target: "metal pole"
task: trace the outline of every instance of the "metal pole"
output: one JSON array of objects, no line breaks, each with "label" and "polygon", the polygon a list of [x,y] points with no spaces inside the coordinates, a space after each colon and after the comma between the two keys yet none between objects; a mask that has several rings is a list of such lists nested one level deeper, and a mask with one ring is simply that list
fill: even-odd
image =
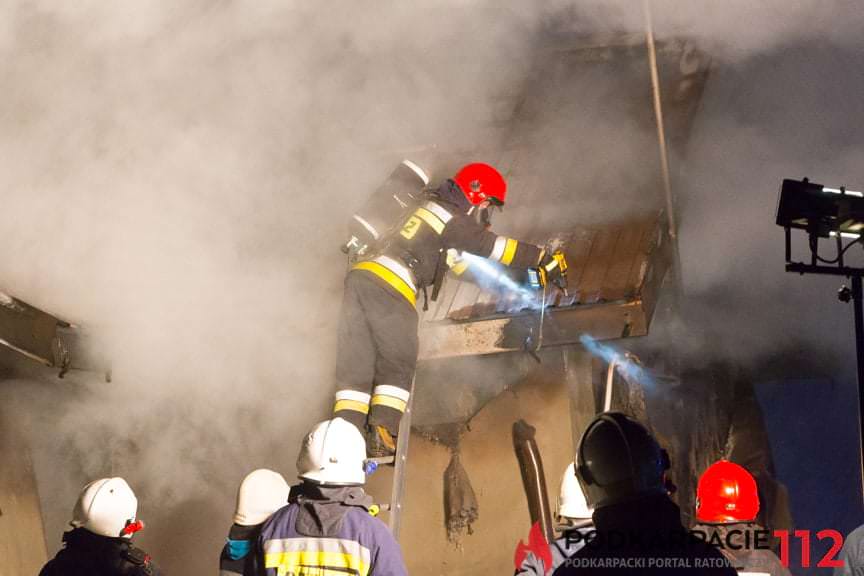
[{"label": "metal pole", "polygon": [[673,246],[674,272],[675,289],[678,295],[682,295],[683,281],[677,231],[677,226],[670,172],[662,106],[661,91],[657,61],[650,0],[643,0],[643,7],[646,39],[652,87],[652,97],[655,116],[662,177],[666,208],[668,234]]},{"label": "metal pole", "polygon": [[854,275],[852,278],[852,291],[854,308],[857,366],[858,391],[859,413],[859,452],[861,468],[862,496],[864,498],[864,306],[862,306],[862,280],[860,275]]}]

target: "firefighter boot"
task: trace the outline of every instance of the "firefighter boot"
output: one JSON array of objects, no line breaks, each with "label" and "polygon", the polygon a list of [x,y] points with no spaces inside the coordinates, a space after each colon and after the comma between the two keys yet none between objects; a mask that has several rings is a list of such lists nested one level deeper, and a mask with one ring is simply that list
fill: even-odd
[{"label": "firefighter boot", "polygon": [[396,436],[393,436],[385,427],[378,425],[370,425],[368,429],[367,438],[367,453],[369,458],[382,458],[395,456],[396,448]]}]

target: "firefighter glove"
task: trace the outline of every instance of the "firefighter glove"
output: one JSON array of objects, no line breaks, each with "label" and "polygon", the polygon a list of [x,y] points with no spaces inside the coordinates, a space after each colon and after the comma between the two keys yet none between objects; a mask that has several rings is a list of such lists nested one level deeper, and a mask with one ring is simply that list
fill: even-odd
[{"label": "firefighter glove", "polygon": [[543,251],[537,270],[540,285],[545,287],[550,282],[554,284],[564,291],[567,287],[566,278],[568,266],[563,251],[557,250],[551,253],[547,250]]}]

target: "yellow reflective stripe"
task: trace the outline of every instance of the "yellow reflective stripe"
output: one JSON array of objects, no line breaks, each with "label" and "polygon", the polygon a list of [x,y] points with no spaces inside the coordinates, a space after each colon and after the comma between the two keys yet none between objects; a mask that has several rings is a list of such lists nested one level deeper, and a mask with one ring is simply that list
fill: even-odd
[{"label": "yellow reflective stripe", "polygon": [[335,402],[334,409],[334,413],[343,410],[356,411],[364,414],[368,414],[370,404],[355,400],[341,399]]},{"label": "yellow reflective stripe", "polygon": [[372,406],[379,405],[390,407],[399,411],[404,413],[407,407],[407,402],[401,399],[390,396],[378,395],[373,395],[370,405]]},{"label": "yellow reflective stripe", "polygon": [[278,574],[291,574],[295,575],[308,574],[325,574],[334,573],[338,570],[344,576],[346,571],[350,571],[361,576],[366,576],[369,572],[369,565],[364,563],[362,559],[354,555],[346,553],[321,551],[284,551],[286,552],[265,553],[265,568],[276,568]]},{"label": "yellow reflective stripe", "polygon": [[507,238],[505,247],[504,252],[500,260],[501,263],[505,265],[510,265],[515,255],[518,245],[518,241],[513,239]]},{"label": "yellow reflective stripe", "polygon": [[353,268],[355,270],[364,270],[375,274],[393,287],[409,301],[411,305],[416,307],[416,296],[414,290],[398,275],[379,263],[372,261],[367,261],[356,264]]},{"label": "yellow reflective stripe", "polygon": [[464,273],[468,269],[469,265],[468,260],[462,260],[452,265],[451,269],[456,275],[460,275]]},{"label": "yellow reflective stripe", "polygon": [[415,215],[420,218],[433,228],[438,235],[442,234],[445,224],[439,217],[422,206],[415,211]]}]

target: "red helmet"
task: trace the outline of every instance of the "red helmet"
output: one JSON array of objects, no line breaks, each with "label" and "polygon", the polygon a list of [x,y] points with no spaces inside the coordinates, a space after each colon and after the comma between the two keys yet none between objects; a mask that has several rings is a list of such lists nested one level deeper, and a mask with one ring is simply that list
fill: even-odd
[{"label": "red helmet", "polygon": [[455,176],[454,180],[472,205],[478,205],[487,199],[496,205],[503,205],[506,197],[506,182],[500,173],[493,167],[484,163],[473,163],[463,166]]},{"label": "red helmet", "polygon": [[726,523],[751,522],[756,519],[760,506],[756,481],[752,475],[743,467],[726,460],[720,460],[709,467],[699,479],[697,490],[696,515],[698,520],[705,523]]}]

